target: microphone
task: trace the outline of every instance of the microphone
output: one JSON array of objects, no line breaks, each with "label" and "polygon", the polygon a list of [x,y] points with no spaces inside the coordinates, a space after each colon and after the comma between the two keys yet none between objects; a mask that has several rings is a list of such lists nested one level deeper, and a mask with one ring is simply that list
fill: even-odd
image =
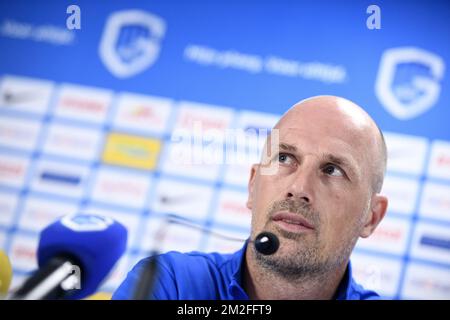
[{"label": "microphone", "polygon": [[139,280],[134,290],[132,300],[145,300],[149,299],[149,297],[152,291],[157,272],[157,260],[156,256],[160,253],[157,251],[153,251],[150,255],[151,257],[145,264],[141,272]]},{"label": "microphone", "polygon": [[112,296],[112,294],[105,292],[98,292],[85,298],[83,299],[86,300],[111,300]]},{"label": "microphone", "polygon": [[277,236],[272,233],[268,232],[260,232],[256,237],[254,241],[254,245],[256,250],[260,253],[264,255],[271,255],[275,253],[278,249],[279,247],[279,240]]},{"label": "microphone", "polygon": [[[156,257],[160,252],[159,248],[162,244],[167,231],[168,225],[171,223],[182,225],[190,228],[197,229],[203,232],[211,234],[213,236],[225,239],[231,241],[245,242],[247,239],[236,238],[214,231],[209,228],[204,227],[193,222],[186,218],[173,214],[168,214],[166,217],[165,224],[159,229],[154,238],[155,248],[152,249],[150,253],[150,259],[146,263],[142,269],[138,283],[136,285],[133,296],[133,300],[145,300],[149,298],[156,277],[157,269],[157,259]],[[255,240],[248,240],[249,243],[253,243],[257,251],[265,255],[270,255],[276,252],[279,247],[279,239],[275,234],[268,232],[260,232],[255,238]]]},{"label": "microphone", "polygon": [[[275,253],[278,249],[280,244],[279,239],[276,235],[270,232],[265,231],[260,233],[256,236],[254,240],[248,240],[249,243],[253,243],[257,251],[262,254],[266,255],[270,255]],[[190,228],[197,229],[201,231],[212,235],[216,237],[231,241],[243,242],[247,240],[226,235],[221,233],[202,226],[195,223],[184,217],[179,216],[174,214],[168,214],[167,216],[166,223],[173,223],[182,225]],[[161,244],[165,233],[165,228],[168,226],[166,225],[160,229],[159,234],[156,235],[155,239],[155,243]],[[155,249],[152,251],[156,252],[159,250]]]},{"label": "microphone", "polygon": [[12,275],[12,268],[9,260],[7,256],[4,252],[4,251],[0,250],[0,298],[4,297],[7,295],[9,287],[11,283]]},{"label": "microphone", "polygon": [[31,300],[68,298],[73,299],[81,299],[93,294],[125,251],[127,242],[127,231],[124,226],[110,218],[97,215],[78,214],[66,216],[48,226],[41,232],[37,255],[39,268],[37,272],[28,279],[13,295],[11,299],[18,299]]}]

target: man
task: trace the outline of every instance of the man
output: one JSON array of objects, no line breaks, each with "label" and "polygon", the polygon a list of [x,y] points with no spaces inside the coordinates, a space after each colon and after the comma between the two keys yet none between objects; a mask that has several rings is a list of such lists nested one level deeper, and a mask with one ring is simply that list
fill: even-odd
[{"label": "man", "polygon": [[[159,269],[153,292],[149,298],[160,299],[370,299],[379,297],[375,292],[365,290],[354,282],[351,274],[350,255],[359,237],[365,238],[371,235],[386,213],[388,199],[380,194],[386,166],[386,148],[383,136],[376,124],[364,110],[349,100],[332,96],[318,96],[300,102],[287,111],[273,129],[279,134],[278,151],[262,161],[266,164],[277,166],[275,173],[264,174],[262,163],[252,166],[248,188],[249,192],[247,207],[252,210],[251,240],[261,232],[268,231],[279,237],[279,249],[271,255],[260,254],[251,243],[247,242],[242,249],[232,255],[207,254],[196,252],[184,254],[172,252],[158,256],[157,261]],[[114,295],[114,299],[132,299],[133,290],[146,263],[145,258],[133,269]]]}]

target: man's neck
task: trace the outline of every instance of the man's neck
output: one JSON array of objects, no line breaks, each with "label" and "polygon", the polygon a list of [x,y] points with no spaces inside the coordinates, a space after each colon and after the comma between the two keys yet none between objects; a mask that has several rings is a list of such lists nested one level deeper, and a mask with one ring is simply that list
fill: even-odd
[{"label": "man's neck", "polygon": [[245,255],[245,265],[243,277],[243,284],[250,299],[253,300],[328,300],[333,298],[342,279],[345,274],[347,263],[327,274],[313,275],[306,275],[294,280],[286,278],[259,265],[251,249],[247,249]]}]

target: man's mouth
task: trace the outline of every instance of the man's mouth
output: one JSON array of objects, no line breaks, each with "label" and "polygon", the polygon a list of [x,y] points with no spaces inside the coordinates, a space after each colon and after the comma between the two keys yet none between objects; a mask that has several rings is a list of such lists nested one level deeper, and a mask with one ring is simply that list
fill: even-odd
[{"label": "man's mouth", "polygon": [[272,221],[279,227],[289,232],[299,233],[304,232],[310,231],[315,229],[313,225],[304,218],[298,214],[293,213],[289,212],[279,212],[272,216]]}]

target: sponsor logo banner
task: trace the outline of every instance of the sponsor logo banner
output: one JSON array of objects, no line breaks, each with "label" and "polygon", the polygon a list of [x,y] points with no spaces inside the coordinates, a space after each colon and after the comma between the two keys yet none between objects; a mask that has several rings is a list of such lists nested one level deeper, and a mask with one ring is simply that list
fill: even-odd
[{"label": "sponsor logo banner", "polygon": [[429,163],[428,170],[428,175],[431,177],[450,180],[450,142],[446,141],[437,140],[432,143]]},{"label": "sponsor logo banner", "polygon": [[161,164],[161,171],[168,174],[173,174],[186,177],[190,177],[210,181],[216,181],[218,178],[220,173],[220,169],[223,162],[223,153],[219,153],[222,149],[216,153],[216,149],[210,148],[209,150],[201,145],[194,145],[187,143],[178,143],[172,142],[167,145],[165,159]]},{"label": "sponsor logo banner", "polygon": [[172,108],[173,103],[171,100],[157,97],[146,96],[127,93],[124,93],[120,95],[117,107],[117,110],[114,121],[114,127],[123,130],[128,130],[133,131],[137,130],[145,134],[163,134],[165,130]]},{"label": "sponsor logo banner", "polygon": [[12,194],[0,193],[0,225],[6,226],[10,226],[13,220],[15,212],[15,209],[18,201],[17,196]]},{"label": "sponsor logo banner", "polygon": [[141,137],[132,135],[117,133],[110,133],[107,139],[102,159],[104,163],[125,166],[133,168],[151,170],[155,169],[161,148],[161,141],[158,139]]},{"label": "sponsor logo banner", "polygon": [[389,132],[384,132],[388,152],[387,171],[392,172],[404,173],[410,175],[419,176],[423,173],[425,165],[425,159],[428,148],[428,141],[426,138]]},{"label": "sponsor logo banner", "polygon": [[353,253],[351,257],[352,268],[353,276],[358,284],[362,285],[365,289],[373,290],[379,294],[384,298],[394,298],[397,292],[402,265],[400,261],[392,259],[358,253]]},{"label": "sponsor logo banner", "polygon": [[215,221],[236,226],[243,228],[248,228],[251,223],[251,211],[246,207],[247,197],[248,199],[247,193],[242,192],[238,192],[222,189],[220,192],[215,217]]},{"label": "sponsor logo banner", "polygon": [[177,214],[186,218],[195,219],[205,219],[208,213],[213,191],[211,187],[204,186],[176,181],[171,179],[160,179],[156,189],[156,194],[151,209],[160,213],[166,213]]},{"label": "sponsor logo banner", "polygon": [[450,185],[446,185],[430,182],[426,182],[424,186],[419,212],[423,217],[427,217],[434,218],[450,222]]},{"label": "sponsor logo banner", "polygon": [[450,264],[450,228],[444,226],[431,224],[419,221],[416,226],[413,238],[413,242],[411,251],[411,255],[416,258]]},{"label": "sponsor logo banner", "polygon": [[53,124],[50,129],[45,143],[43,147],[44,153],[59,155],[74,159],[79,159],[89,161],[94,160],[97,156],[98,147],[101,133],[99,131],[83,128],[79,128],[66,125]]},{"label": "sponsor logo banner", "polygon": [[403,299],[434,299],[439,300],[441,299],[446,300],[450,299],[450,270],[426,265],[424,264],[419,264],[412,262],[407,267],[405,278],[405,283],[402,292]]},{"label": "sponsor logo banner", "polygon": [[[148,219],[146,226],[146,230],[143,241],[143,249],[147,252],[155,249],[163,253],[168,251],[191,252],[189,251],[203,250],[201,242],[203,235],[202,231],[181,225],[171,224],[166,224],[165,218],[158,218],[152,217]],[[154,237],[162,230],[164,230],[164,234],[162,238]]]},{"label": "sponsor logo banner", "polygon": [[385,217],[370,237],[366,238],[360,238],[357,243],[356,248],[367,249],[384,253],[392,253],[400,256],[404,254],[406,250],[407,243],[411,222],[403,219],[397,219],[389,217]]},{"label": "sponsor logo banner", "polygon": [[92,194],[92,199],[109,204],[114,204],[131,208],[143,208],[151,182],[150,178],[148,176],[141,174],[112,170],[101,169],[97,174],[96,180]]},{"label": "sponsor logo banner", "polygon": [[25,201],[25,203],[19,223],[20,228],[32,231],[39,232],[50,224],[63,216],[73,214],[77,212],[77,204],[73,203],[59,201],[55,199],[48,199],[29,196]]},{"label": "sponsor logo banner", "polygon": [[0,185],[10,186],[19,188],[23,185],[27,169],[29,166],[29,160],[26,158],[15,156],[0,154]]},{"label": "sponsor logo banner", "polygon": [[67,84],[63,84],[61,88],[56,106],[55,115],[71,119],[89,122],[92,123],[100,124],[104,122],[111,104],[112,92],[108,90]]},{"label": "sponsor logo banner", "polygon": [[53,91],[54,86],[53,82],[28,78],[12,76],[4,76],[0,84],[0,110],[5,109],[18,110],[30,113],[41,115],[47,111]]},{"label": "sponsor logo banner", "polygon": [[381,193],[386,195],[389,199],[388,212],[393,212],[410,216],[414,213],[415,208],[416,204],[419,187],[419,180],[408,178],[404,178],[387,175],[385,178],[383,186]]},{"label": "sponsor logo banner", "polygon": [[27,236],[22,234],[16,234],[13,239],[9,255],[13,268],[24,272],[29,272],[37,270],[37,259],[36,254],[38,247],[38,237]]},{"label": "sponsor logo banner", "polygon": [[40,123],[35,121],[29,120],[20,119],[9,117],[2,117],[0,120],[0,145],[3,146],[22,149],[28,151],[32,151],[36,143],[36,141],[41,125]]},{"label": "sponsor logo banner", "polygon": [[80,198],[83,194],[86,184],[89,172],[89,167],[62,163],[53,161],[40,161],[36,168],[31,185],[32,191],[37,191],[75,198]]},{"label": "sponsor logo banner", "polygon": [[221,132],[230,127],[233,114],[233,109],[218,106],[188,102],[181,102],[179,106],[178,115],[176,120],[174,129],[180,130],[184,130],[191,133],[196,126],[199,126],[203,130],[199,133],[205,133],[213,131],[217,132]]}]

